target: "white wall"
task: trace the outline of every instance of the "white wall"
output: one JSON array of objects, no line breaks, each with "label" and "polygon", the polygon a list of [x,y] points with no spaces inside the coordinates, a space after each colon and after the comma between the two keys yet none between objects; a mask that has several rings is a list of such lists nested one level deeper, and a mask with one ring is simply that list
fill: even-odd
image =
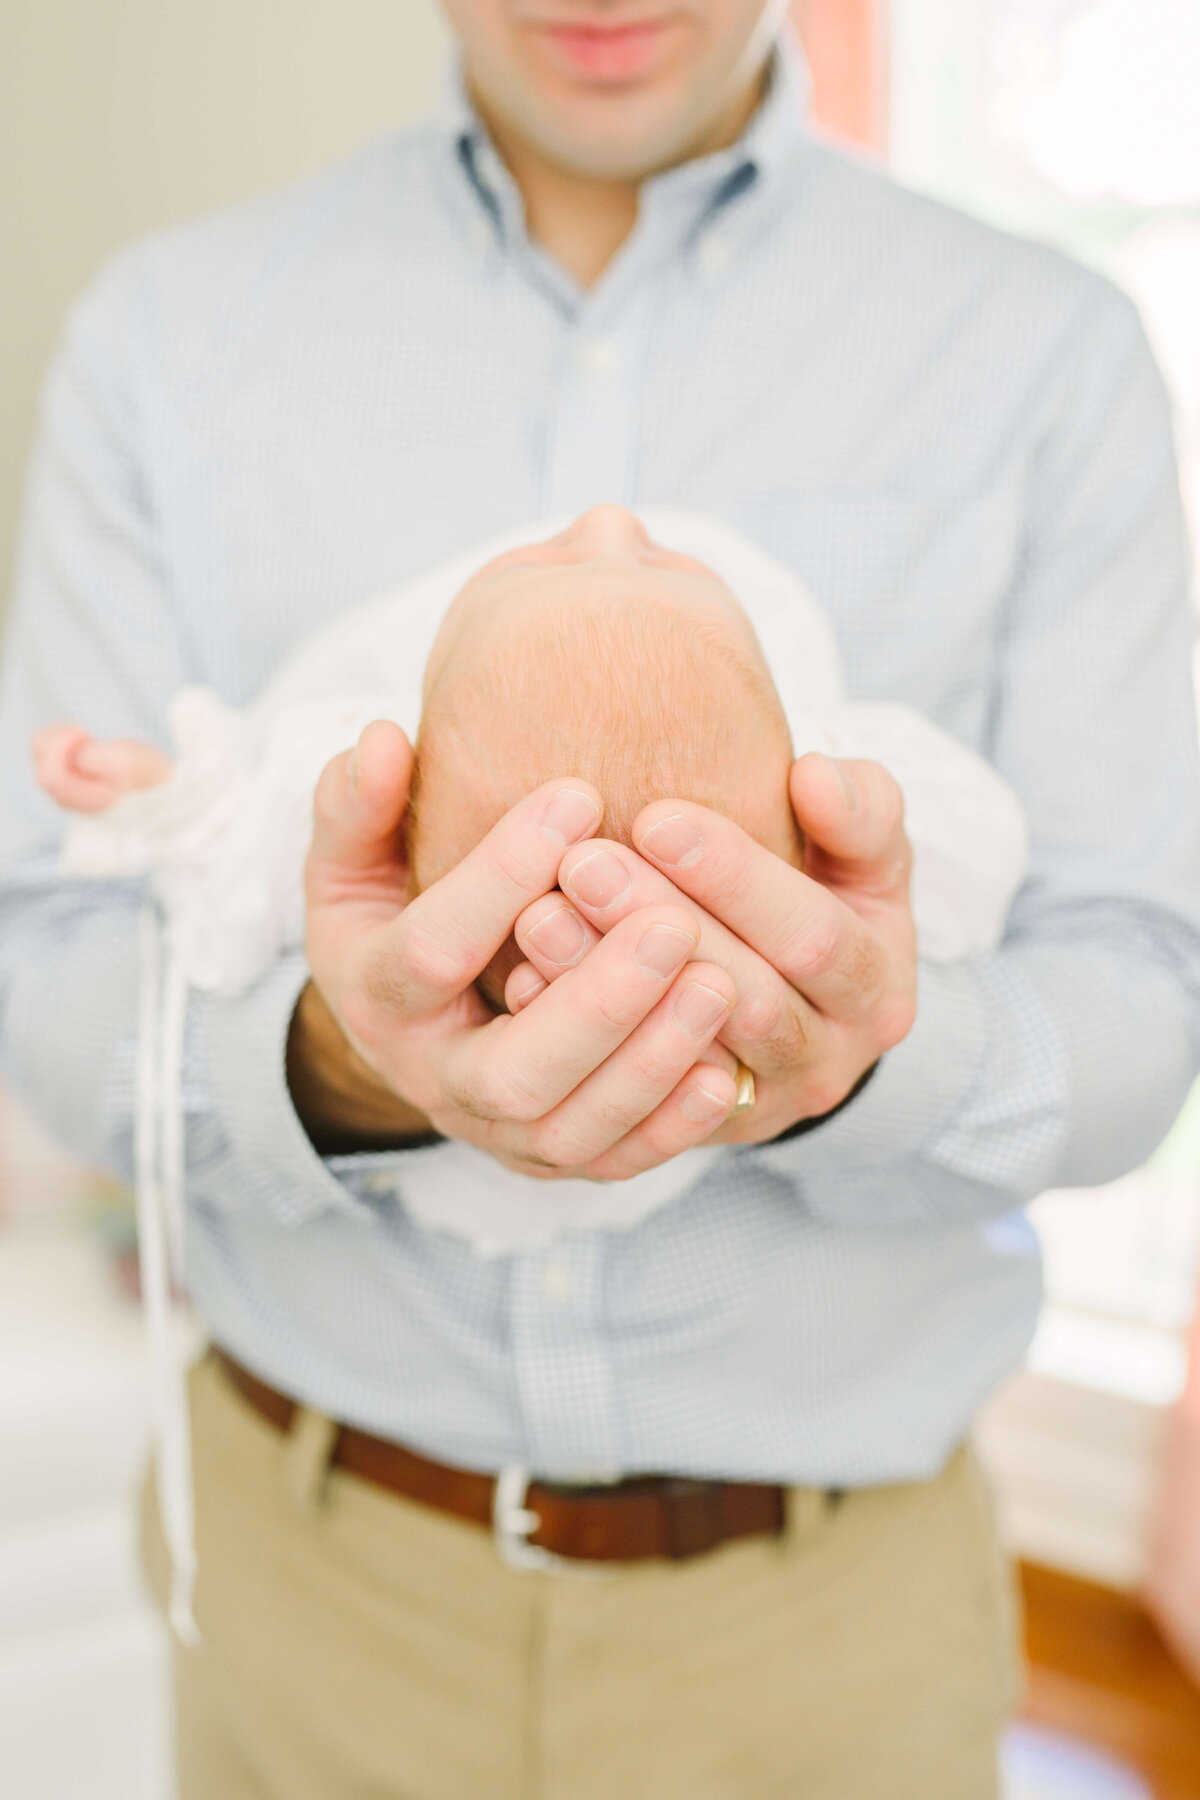
[{"label": "white wall", "polygon": [[339,156],[361,141],[423,112],[436,96],[448,36],[434,0],[118,0],[3,0],[0,4],[0,494],[0,595],[7,595],[15,522],[38,390],[68,303],[109,251],[143,233],[287,180]]}]

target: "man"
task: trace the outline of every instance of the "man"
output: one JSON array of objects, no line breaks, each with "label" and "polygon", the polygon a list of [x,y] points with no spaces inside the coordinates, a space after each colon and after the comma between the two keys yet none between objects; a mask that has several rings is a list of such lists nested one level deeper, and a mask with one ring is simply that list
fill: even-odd
[{"label": "man", "polygon": [[[433,128],[373,148],[315,183],[163,239],[124,258],[81,305],[50,391],[8,669],[3,958],[5,1067],[65,1139],[128,1167],[137,895],[83,896],[54,877],[51,824],[17,770],[36,725],[81,716],[99,736],[162,736],[162,701],[187,677],[242,700],[316,621],[510,523],[607,501],[681,503],[731,520],[797,569],[835,618],[854,694],[908,699],[996,761],[1029,810],[1034,860],[1001,951],[918,975],[916,1015],[905,843],[893,789],[873,765],[798,765],[791,798],[809,845],[806,876],[756,848],[731,820],[670,800],[643,814],[630,849],[600,844],[599,794],[567,779],[522,800],[459,867],[398,912],[407,752],[379,731],[324,776],[309,871],[309,945],[242,1000],[194,1002],[188,1032],[189,1288],[219,1347],[193,1384],[201,1646],[177,1656],[182,1795],[331,1795],[969,1797],[995,1794],[995,1738],[1009,1699],[1010,1624],[986,1503],[961,1442],[980,1399],[1020,1357],[1037,1309],[1036,1249],[1014,1209],[1047,1184],[1102,1181],[1144,1157],[1171,1120],[1196,1065],[1200,876],[1184,551],[1165,402],[1130,307],[1098,278],[904,193],[803,136],[795,60],[772,49],[781,8],[755,0],[452,0],[467,89]],[[485,1262],[406,1218],[404,1149],[437,1130],[543,1174],[629,1175],[707,1136],[743,1147],[646,1228]],[[756,1104],[726,1122],[734,1092],[710,1086],[707,1117],[689,1045],[640,1055],[639,1031],[679,969],[648,966],[661,924],[730,981],[725,1045],[755,1077]],[[480,1024],[470,985],[513,928],[547,985],[514,1020]],[[584,955],[529,936],[556,882],[597,941]],[[623,548],[602,508],[589,554],[618,579]],[[559,1114],[563,1042],[575,1054],[570,1133]]]}]

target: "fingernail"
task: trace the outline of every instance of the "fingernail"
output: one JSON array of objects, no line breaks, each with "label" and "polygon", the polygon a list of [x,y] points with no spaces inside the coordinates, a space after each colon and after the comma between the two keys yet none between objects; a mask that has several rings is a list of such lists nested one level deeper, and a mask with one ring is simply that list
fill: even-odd
[{"label": "fingernail", "polygon": [[844,804],[848,812],[856,809],[856,797],[853,785],[848,776],[837,759],[826,756],[824,759],[833,770],[842,793]]},{"label": "fingernail", "polygon": [[640,966],[664,979],[670,977],[681,967],[695,947],[697,940],[692,934],[676,928],[665,926],[651,926],[642,935],[636,948],[636,960]]},{"label": "fingernail", "polygon": [[506,996],[510,1010],[515,1012],[524,1008],[535,997],[549,985],[541,976],[531,974],[528,982],[510,986]]},{"label": "fingernail", "polygon": [[543,918],[527,932],[527,938],[547,961],[557,966],[566,966],[578,960],[587,946],[587,935],[581,920],[571,907],[562,906]]},{"label": "fingernail", "polygon": [[564,789],[554,795],[544,811],[541,822],[541,830],[564,847],[581,839],[599,820],[599,809],[591,798],[578,790]]},{"label": "fingernail", "polygon": [[674,1001],[672,1010],[675,1018],[685,1031],[697,1036],[709,1034],[730,1009],[731,1003],[725,996],[699,983],[693,982],[683,988]]},{"label": "fingernail", "polygon": [[730,1112],[732,1103],[727,1099],[723,1100],[718,1098],[703,1087],[696,1087],[689,1090],[680,1101],[680,1110],[684,1117],[693,1122],[704,1123]]},{"label": "fingernail", "polygon": [[658,862],[681,867],[690,866],[697,861],[703,848],[702,835],[680,815],[672,815],[660,821],[638,838],[638,847],[647,850]]},{"label": "fingernail", "polygon": [[601,909],[606,908],[627,892],[632,887],[632,878],[624,862],[612,852],[600,850],[593,853],[577,863],[562,883],[571,896],[591,906]]}]

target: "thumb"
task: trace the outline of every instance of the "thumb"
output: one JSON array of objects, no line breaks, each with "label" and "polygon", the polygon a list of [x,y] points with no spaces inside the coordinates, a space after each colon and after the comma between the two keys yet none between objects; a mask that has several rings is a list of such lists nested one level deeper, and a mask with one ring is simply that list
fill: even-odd
[{"label": "thumb", "polygon": [[789,778],[789,793],[795,817],[805,839],[805,872],[832,888],[857,890],[865,896],[891,898],[906,891],[911,871],[911,850],[904,827],[904,801],[898,782],[880,763],[863,759],[833,759],[819,753],[809,753],[793,763]]},{"label": "thumb", "polygon": [[402,860],[398,842],[399,829],[408,804],[414,763],[413,749],[403,731],[391,721],[377,719],[365,727],[355,748],[332,759],[322,772],[314,794],[312,840],[309,858],[309,876],[335,882],[339,877],[352,881],[384,873],[394,879]]}]

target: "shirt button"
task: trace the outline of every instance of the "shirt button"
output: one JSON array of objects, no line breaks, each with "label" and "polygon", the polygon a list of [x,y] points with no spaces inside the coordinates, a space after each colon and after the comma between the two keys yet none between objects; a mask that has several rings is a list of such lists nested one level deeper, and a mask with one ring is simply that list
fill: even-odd
[{"label": "shirt button", "polygon": [[395,1190],[395,1176],[382,1172],[376,1172],[367,1177],[364,1184],[368,1193],[375,1197],[382,1197],[392,1195]]},{"label": "shirt button", "polygon": [[582,346],[581,359],[585,368],[590,372],[596,374],[610,374],[619,366],[620,353],[617,345],[610,338],[598,337],[589,340]]},{"label": "shirt button", "polygon": [[570,1269],[562,1263],[549,1263],[544,1270],[542,1280],[543,1290],[546,1296],[552,1299],[563,1299],[569,1294],[573,1286],[573,1281]]},{"label": "shirt button", "polygon": [[697,250],[699,264],[703,273],[709,276],[716,276],[724,272],[732,262],[733,250],[728,238],[717,232],[711,232],[700,241]]}]

